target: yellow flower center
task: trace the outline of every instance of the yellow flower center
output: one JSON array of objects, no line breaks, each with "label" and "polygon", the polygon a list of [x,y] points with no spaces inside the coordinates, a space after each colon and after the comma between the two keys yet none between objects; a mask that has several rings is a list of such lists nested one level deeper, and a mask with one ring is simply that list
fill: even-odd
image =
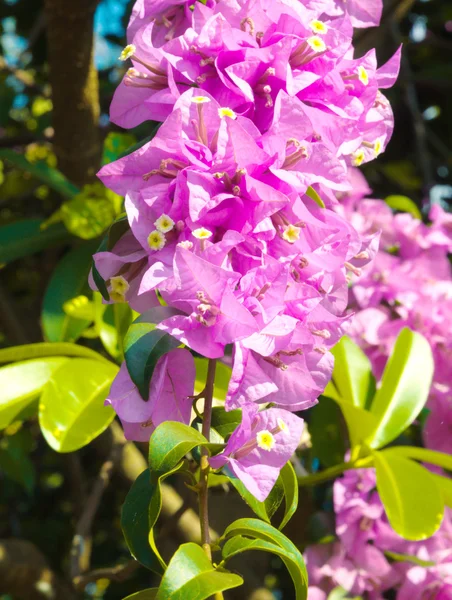
[{"label": "yellow flower center", "polygon": [[114,293],[119,294],[124,296],[128,291],[130,286],[126,280],[123,276],[115,276],[110,278],[111,292]]},{"label": "yellow flower center", "polygon": [[227,107],[223,107],[218,109],[218,113],[220,117],[221,118],[228,117],[234,120],[238,117],[237,116],[235,112],[231,109]]},{"label": "yellow flower center", "polygon": [[123,303],[127,300],[125,300],[125,295],[118,292],[116,292],[112,291],[111,293],[110,291],[110,298],[112,302],[117,303]]},{"label": "yellow flower center", "polygon": [[202,227],[193,231],[192,233],[194,237],[201,240],[205,239],[209,239],[212,235],[211,231],[203,227]]},{"label": "yellow flower center", "polygon": [[289,435],[289,428],[288,426],[283,419],[279,418],[278,417],[277,422],[279,430],[280,431],[285,435]]},{"label": "yellow flower center", "polygon": [[316,52],[322,52],[326,50],[326,46],[324,42],[320,37],[316,36],[312,36],[306,39],[309,46]]},{"label": "yellow flower center", "polygon": [[383,147],[383,143],[381,139],[377,139],[374,144],[374,151],[376,156],[378,156],[382,151]]},{"label": "yellow flower center", "polygon": [[326,25],[326,24],[319,20],[312,20],[310,23],[310,27],[312,31],[316,34],[318,34],[322,35],[326,34],[328,29]]},{"label": "yellow flower center", "polygon": [[360,166],[363,162],[365,158],[365,154],[363,149],[358,149],[352,156],[352,162],[353,166]]},{"label": "yellow flower center", "polygon": [[154,230],[149,234],[148,239],[148,244],[151,250],[160,250],[165,246],[166,240],[164,234],[157,230]]},{"label": "yellow flower center", "polygon": [[275,444],[275,439],[273,435],[270,431],[266,430],[261,430],[263,431],[258,432],[256,436],[257,446],[263,450],[270,451],[274,448]]},{"label": "yellow flower center", "polygon": [[282,236],[284,240],[292,244],[296,242],[299,239],[301,228],[290,224],[285,228]]},{"label": "yellow flower center", "polygon": [[358,69],[358,77],[362,84],[366,86],[367,86],[369,82],[369,78],[367,70],[362,66],[359,66]]},{"label": "yellow flower center", "polygon": [[168,216],[166,214],[162,214],[154,223],[155,226],[157,230],[163,233],[167,233],[173,229],[175,224],[173,220]]},{"label": "yellow flower center", "polygon": [[210,98],[209,98],[205,96],[195,96],[191,98],[191,102],[195,104],[202,104],[207,103],[211,101]]},{"label": "yellow flower center", "polygon": [[124,61],[125,61],[133,56],[136,50],[136,46],[133,44],[129,44],[124,48],[119,57],[119,60]]}]

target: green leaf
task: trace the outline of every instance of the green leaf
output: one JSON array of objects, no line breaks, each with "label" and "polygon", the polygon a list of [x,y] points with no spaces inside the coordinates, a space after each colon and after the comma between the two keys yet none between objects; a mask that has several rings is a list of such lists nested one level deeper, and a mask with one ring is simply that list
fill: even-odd
[{"label": "green leaf", "polygon": [[0,363],[15,362],[23,360],[35,358],[64,356],[71,357],[82,357],[89,358],[109,363],[110,362],[97,352],[83,346],[70,343],[36,343],[10,347],[11,348],[0,349]]},{"label": "green leaf", "polygon": [[428,561],[422,560],[416,556],[405,554],[398,553],[390,551],[384,551],[385,556],[391,559],[395,562],[407,562],[421,566],[426,568],[427,567],[435,566],[436,563],[433,561]]},{"label": "green leaf", "polygon": [[321,208],[325,208],[325,205],[323,201],[316,191],[311,186],[309,187],[308,187],[305,193],[309,197]]},{"label": "green leaf", "polygon": [[147,401],[149,397],[149,387],[153,372],[157,363],[160,358],[170,351],[178,347],[180,342],[165,332],[155,328],[155,323],[160,321],[154,321],[156,314],[164,313],[170,316],[172,311],[167,307],[159,307],[144,314],[135,321],[131,326],[124,339],[124,353],[128,371],[132,380],[137,387],[143,399]]},{"label": "green leaf", "polygon": [[124,600],[155,600],[157,592],[158,592],[158,588],[148,588],[150,589],[140,591],[131,595],[130,595],[123,599]]},{"label": "green leaf", "polygon": [[345,438],[343,434],[343,422],[340,409],[336,402],[325,396],[319,398],[319,403],[310,409],[309,432],[311,436],[312,450],[312,455],[317,458],[324,467],[328,467],[336,465],[342,462],[346,451]]},{"label": "green leaf", "polygon": [[45,293],[43,302],[42,319],[42,325],[45,338],[51,342],[76,341],[91,322],[86,320],[74,318],[65,313],[63,306],[66,302],[83,293],[88,287],[88,276],[91,265],[91,257],[95,248],[90,242],[71,251],[62,258],[54,271]]},{"label": "green leaf", "polygon": [[350,441],[352,447],[362,445],[368,437],[372,435],[378,424],[376,417],[368,411],[354,405],[339,398],[334,400],[340,408],[342,412],[347,425]]},{"label": "green leaf", "polygon": [[20,485],[26,490],[28,494],[32,494],[35,483],[36,475],[34,466],[29,456],[33,443],[33,439],[30,432],[22,429],[12,436],[4,436],[0,441],[0,469],[6,476]]},{"label": "green leaf", "polygon": [[164,570],[160,557],[154,552],[149,543],[148,537],[151,527],[149,521],[149,507],[152,499],[156,491],[156,482],[151,477],[150,471],[147,469],[140,474],[133,484],[126,497],[121,513],[121,525],[127,545],[133,557],[143,565],[157,574],[161,575]]},{"label": "green leaf", "polygon": [[400,535],[406,539],[414,541],[426,539],[434,534],[440,526],[443,517],[444,505],[441,493],[434,479],[428,470],[413,461],[386,451],[373,453],[376,468],[377,488],[391,526]]},{"label": "green leaf", "polygon": [[95,332],[100,339],[105,349],[115,360],[123,361],[123,345],[124,339],[133,319],[133,314],[130,306],[126,303],[116,303],[108,305],[102,303],[102,296],[98,293],[94,293]]},{"label": "green leaf", "polygon": [[114,418],[113,408],[104,406],[104,402],[108,394],[112,382],[118,371],[118,367],[110,363],[81,358],[76,358],[65,363],[53,373],[43,391],[39,408],[39,422],[44,436],[51,447],[58,452],[71,452],[85,446],[104,431]]},{"label": "green leaf", "polygon": [[361,408],[366,408],[375,393],[376,386],[371,367],[370,361],[360,348],[345,335],[332,349],[332,353],[335,359],[335,364],[332,377],[334,386],[343,400],[351,402],[355,406]]},{"label": "green leaf", "polygon": [[[214,394],[213,401],[223,402],[225,401],[231,375],[231,368],[218,360],[216,367],[214,386]],[[207,374],[208,360],[204,358],[195,358],[196,376],[194,394],[199,394],[204,388],[206,380]]]},{"label": "green leaf", "polygon": [[282,483],[284,493],[285,505],[285,509],[284,516],[278,528],[281,530],[284,528],[295,513],[298,506],[299,489],[297,476],[292,464],[289,461],[281,470],[279,478]]},{"label": "green leaf", "polygon": [[167,473],[175,467],[183,458],[190,451],[197,446],[207,444],[207,440],[203,435],[193,428],[187,425],[178,422],[166,421],[159,425],[155,430],[151,436],[149,446],[149,465],[153,473],[160,475]]},{"label": "green leaf", "polygon": [[368,437],[368,444],[373,448],[379,448],[387,444],[399,436],[413,421],[417,416],[427,400],[433,375],[434,365],[430,345],[423,336],[405,328],[399,334],[392,354],[389,359],[382,377],[382,383],[376,394],[371,407],[371,412],[378,420],[377,429]]},{"label": "green leaf", "polygon": [[0,429],[3,429],[13,422],[18,415],[31,403],[38,398],[43,388],[50,378],[53,372],[66,363],[68,359],[61,357],[49,357],[47,358],[37,359],[20,362],[0,368]]},{"label": "green leaf", "polygon": [[41,231],[42,219],[27,219],[17,221],[0,227],[0,263],[7,263],[15,260],[38,252],[46,248],[68,241],[70,237],[63,225],[58,224]]},{"label": "green leaf", "polygon": [[[282,533],[270,525],[256,519],[240,519],[229,525],[221,538],[226,540],[233,539],[223,547],[223,556],[226,560],[243,551],[252,549],[268,551],[278,555],[284,562],[293,580],[296,594],[296,600],[306,600],[307,596],[308,578],[303,556],[292,542]],[[239,536],[238,540],[234,542],[235,536]],[[265,548],[261,544],[265,543]]]},{"label": "green leaf", "polygon": [[224,408],[221,406],[219,407],[213,407],[211,419],[211,428],[215,430],[223,440],[229,435],[241,424],[242,418],[242,411],[239,409],[226,412]]},{"label": "green leaf", "polygon": [[103,148],[102,164],[104,165],[118,159],[123,153],[128,151],[131,146],[136,143],[136,138],[134,135],[127,133],[109,132],[104,141]]},{"label": "green leaf", "polygon": [[90,196],[83,192],[62,204],[59,210],[62,219],[65,226],[69,232],[78,237],[86,240],[90,240],[99,237],[112,223],[116,214],[115,207],[112,201],[107,197]]},{"label": "green leaf", "polygon": [[46,163],[40,162],[36,164],[29,162],[24,156],[9,149],[4,148],[0,150],[0,158],[7,160],[16,167],[31,174],[38,179],[65,197],[71,198],[79,192],[78,188],[65,177],[61,172],[54,168],[47,165]]},{"label": "green leaf", "polygon": [[386,455],[395,454],[402,457],[416,460],[439,466],[447,470],[452,471],[452,457],[451,455],[419,447],[409,446],[393,446],[384,451]]},{"label": "green leaf", "polygon": [[416,204],[408,197],[401,195],[389,195],[385,200],[388,206],[394,210],[409,213],[417,219],[422,220],[422,216],[420,211]]},{"label": "green leaf", "polygon": [[452,480],[448,477],[442,476],[434,473],[430,473],[436,483],[440,491],[445,505],[452,509]]},{"label": "green leaf", "polygon": [[219,592],[237,587],[243,584],[243,579],[235,574],[215,569],[203,550],[199,545],[192,543],[187,543],[180,546],[172,558],[163,577],[156,596],[156,600],[200,600],[204,600]]}]

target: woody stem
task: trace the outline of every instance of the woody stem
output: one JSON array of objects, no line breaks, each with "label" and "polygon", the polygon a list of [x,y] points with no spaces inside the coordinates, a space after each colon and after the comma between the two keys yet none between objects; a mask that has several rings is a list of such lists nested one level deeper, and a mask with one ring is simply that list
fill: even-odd
[{"label": "woody stem", "polygon": [[[211,561],[211,552],[209,528],[208,507],[208,480],[210,467],[208,461],[208,452],[206,448],[201,448],[201,455],[199,489],[199,510],[201,530],[201,541],[203,549]],[[204,407],[202,433],[207,440],[210,441],[210,434],[214,385],[216,366],[216,359],[209,359],[208,366],[206,384],[203,393],[204,401]]]}]

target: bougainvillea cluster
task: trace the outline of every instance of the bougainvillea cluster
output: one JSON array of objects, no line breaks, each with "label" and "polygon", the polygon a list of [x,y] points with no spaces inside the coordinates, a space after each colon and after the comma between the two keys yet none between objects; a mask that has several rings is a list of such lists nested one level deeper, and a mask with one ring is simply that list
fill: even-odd
[{"label": "bougainvillea cluster", "polygon": [[[333,364],[330,349],[343,334],[350,278],[372,260],[378,248],[379,232],[359,233],[346,217],[335,210],[336,194],[350,191],[349,168],[371,160],[384,150],[393,130],[392,110],[380,89],[392,86],[398,73],[399,53],[378,69],[374,51],[355,59],[352,42],[353,26],[376,25],[381,11],[381,3],[358,0],[225,0],[201,2],[174,0],[137,0],[131,19],[127,45],[120,57],[130,65],[111,103],[111,121],[126,128],[150,120],[163,122],[153,139],[131,154],[104,167],[98,175],[105,185],[123,196],[130,229],[110,250],[95,255],[96,268],[107,285],[111,302],[127,302],[141,313],[163,302],[174,312],[156,326],[186,345],[161,359],[152,379],[149,402],[142,400],[123,365],[109,397],[130,439],[148,439],[155,426],[167,419],[189,422],[195,372],[190,349],[210,359],[222,359],[232,346],[232,375],[225,404],[226,410],[242,408],[243,421],[221,455],[210,460],[213,467],[227,466],[259,500],[264,500],[299,440],[304,422],[292,413],[313,406],[330,378]],[[258,412],[259,406],[270,403],[277,407]]]},{"label": "bougainvillea cluster", "polygon": [[435,535],[422,542],[410,542],[397,535],[389,524],[376,488],[375,470],[370,468],[350,471],[334,483],[334,508],[336,515],[336,541],[309,547],[305,555],[309,574],[309,600],[326,600],[330,591],[339,586],[351,594],[364,595],[371,600],[383,599],[383,593],[388,590],[397,590],[396,600],[449,600],[452,596],[452,529],[451,510],[447,509],[441,527]]}]

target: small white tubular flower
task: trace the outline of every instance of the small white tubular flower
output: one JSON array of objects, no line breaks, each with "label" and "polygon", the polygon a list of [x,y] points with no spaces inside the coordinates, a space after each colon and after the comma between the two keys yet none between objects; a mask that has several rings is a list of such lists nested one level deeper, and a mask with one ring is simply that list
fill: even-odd
[{"label": "small white tubular flower", "polygon": [[175,225],[175,222],[167,215],[166,214],[162,214],[154,223],[154,225],[158,231],[162,232],[163,233],[167,233],[173,229]]},{"label": "small white tubular flower", "polygon": [[148,239],[148,244],[151,250],[160,250],[165,246],[166,240],[164,234],[157,230],[154,230],[149,234]]},{"label": "small white tubular flower", "polygon": [[136,50],[136,46],[133,44],[128,44],[122,51],[119,57],[119,60],[123,61],[127,60],[133,56]]}]

